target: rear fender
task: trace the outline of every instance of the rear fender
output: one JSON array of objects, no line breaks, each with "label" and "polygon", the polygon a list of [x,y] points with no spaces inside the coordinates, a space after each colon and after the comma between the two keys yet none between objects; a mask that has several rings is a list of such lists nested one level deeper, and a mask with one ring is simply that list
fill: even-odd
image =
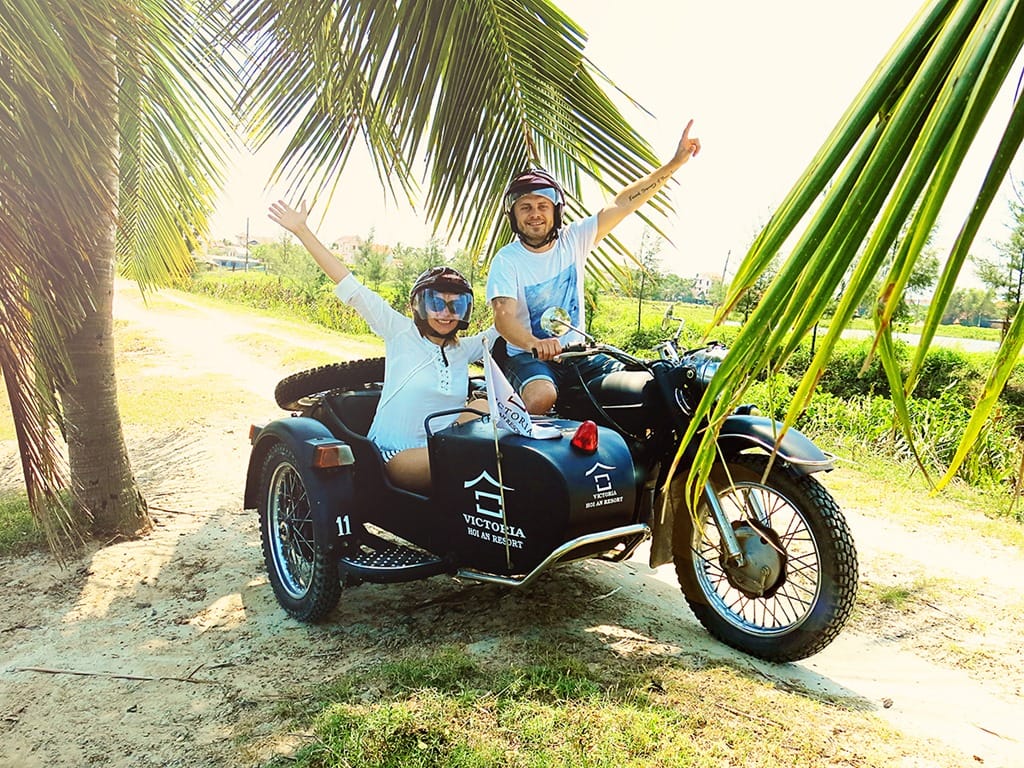
[{"label": "rear fender", "polygon": [[[294,453],[307,494],[318,538],[330,546],[351,533],[356,525],[363,521],[350,518],[356,505],[350,503],[354,493],[351,468],[355,460],[347,443],[337,438],[319,421],[306,417],[293,417],[273,421],[261,428],[254,438],[247,471],[244,499],[244,509],[257,508],[260,485],[260,473],[267,454],[274,445],[284,443]],[[325,446],[337,446],[342,466],[323,468],[313,466],[316,449]]]}]

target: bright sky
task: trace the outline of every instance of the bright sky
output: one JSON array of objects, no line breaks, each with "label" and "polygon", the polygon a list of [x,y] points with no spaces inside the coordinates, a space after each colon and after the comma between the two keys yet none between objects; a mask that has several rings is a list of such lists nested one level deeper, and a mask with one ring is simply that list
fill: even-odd
[{"label": "bright sky", "polygon": [[[753,239],[792,186],[854,96],[925,0],[861,0],[855,4],[832,0],[777,0],[773,2],[696,3],[691,0],[561,0],[558,5],[589,33],[588,55],[616,84],[655,116],[625,112],[662,158],[669,158],[689,117],[696,121],[692,133],[702,140],[703,152],[675,175],[679,183],[671,194],[677,213],[666,229],[672,240],[660,252],[662,268],[688,277],[701,272],[733,273]],[[368,163],[354,154],[319,231],[327,240],[346,234],[365,236],[373,229],[376,242],[422,246],[430,235],[423,216],[387,199]],[[266,218],[267,205],[282,194],[281,189],[263,190],[276,154],[266,151],[259,156],[239,158],[213,220],[214,237],[234,237],[245,232],[247,217],[250,236],[277,236],[281,230]],[[943,212],[935,246],[949,251],[985,167],[976,160]],[[991,241],[1007,238],[1009,183],[976,242],[975,253],[993,255]],[[991,147],[1012,109],[1012,88],[999,96],[985,141]],[[630,247],[638,247],[643,226],[635,217],[617,232]],[[1018,158],[1013,178],[1024,179],[1024,162]],[[606,200],[585,201],[596,211]]]}]

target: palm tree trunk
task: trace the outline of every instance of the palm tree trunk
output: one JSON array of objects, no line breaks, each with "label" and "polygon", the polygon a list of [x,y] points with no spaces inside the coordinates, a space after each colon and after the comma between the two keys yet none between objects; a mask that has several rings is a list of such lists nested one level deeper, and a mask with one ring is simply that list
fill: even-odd
[{"label": "palm tree trunk", "polygon": [[146,503],[138,487],[131,468],[123,434],[117,397],[112,312],[114,273],[114,245],[111,233],[105,254],[94,256],[93,294],[95,303],[78,331],[68,341],[67,347],[76,381],[62,390],[73,501],[82,529],[91,531],[94,537],[131,538],[146,532],[152,525]]},{"label": "palm tree trunk", "polygon": [[102,128],[108,152],[98,152],[94,157],[96,176],[106,187],[102,190],[110,215],[98,218],[87,240],[91,242],[87,278],[91,303],[78,330],[69,337],[66,346],[75,380],[61,389],[75,517],[81,530],[89,531],[97,538],[131,538],[148,531],[152,525],[146,503],[139,490],[131,468],[123,434],[117,397],[112,315],[116,251],[115,211],[118,194],[118,111],[115,49],[112,40],[106,56],[94,60],[92,91],[101,115],[110,116]]}]

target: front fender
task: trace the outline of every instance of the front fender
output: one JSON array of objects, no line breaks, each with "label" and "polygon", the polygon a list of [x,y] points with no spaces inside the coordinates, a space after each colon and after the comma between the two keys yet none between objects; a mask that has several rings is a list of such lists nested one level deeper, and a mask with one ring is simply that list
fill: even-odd
[{"label": "front fender", "polygon": [[[254,438],[247,471],[244,495],[244,509],[256,509],[259,503],[260,475],[266,455],[273,445],[282,443],[288,446],[295,456],[298,470],[306,490],[312,516],[322,541],[329,545],[336,537],[350,533],[355,520],[346,520],[344,525],[336,521],[339,505],[351,500],[354,493],[351,472],[346,469],[355,462],[348,444],[334,436],[322,422],[306,417],[291,417],[273,421],[261,428]],[[341,465],[322,469],[314,466],[316,449],[323,446],[338,446]]]},{"label": "front fender", "polygon": [[760,416],[735,414],[726,418],[718,437],[718,445],[727,456],[752,447],[760,448],[768,453],[775,452],[779,460],[790,466],[799,474],[809,474],[834,469],[834,460],[798,430],[791,428],[783,435],[781,442],[776,442],[783,426],[779,422]]},{"label": "front fender", "polygon": [[[727,457],[751,448],[757,448],[769,454],[776,450],[777,437],[781,429],[781,424],[765,417],[735,414],[726,419],[719,434],[718,445],[723,455]],[[810,439],[795,429],[789,429],[778,444],[776,458],[798,474],[806,475],[835,468],[833,459],[816,446]],[[656,509],[652,526],[653,533],[649,563],[652,568],[672,561],[672,542],[676,515],[690,515],[689,509],[682,497],[669,494],[662,504],[655,503]],[[680,476],[672,482],[685,485],[685,469],[679,468]],[[664,487],[666,477],[659,479],[659,486]]]}]

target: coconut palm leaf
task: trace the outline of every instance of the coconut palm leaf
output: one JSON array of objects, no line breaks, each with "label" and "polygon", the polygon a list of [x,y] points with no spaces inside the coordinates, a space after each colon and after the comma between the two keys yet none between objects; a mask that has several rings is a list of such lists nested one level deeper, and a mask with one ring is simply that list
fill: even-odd
[{"label": "coconut palm leaf", "polygon": [[206,0],[198,6],[178,0],[137,0],[130,24],[118,24],[117,55],[120,78],[118,95],[119,140],[118,257],[121,274],[136,279],[143,290],[189,274],[194,267],[192,252],[206,233],[206,222],[223,179],[224,151],[231,131],[230,104],[238,87],[222,33],[230,19],[224,0]]},{"label": "coconut palm leaf", "polygon": [[[243,0],[238,7],[239,36],[252,52],[244,75],[248,85],[240,103],[257,143],[278,132],[289,130],[292,138],[277,169],[278,176],[290,179],[289,194],[333,192],[354,142],[363,139],[385,188],[416,203],[420,181],[415,170],[422,163],[426,189],[422,203],[436,230],[461,239],[474,252],[492,254],[512,235],[498,208],[510,175],[530,165],[543,165],[565,181],[570,212],[582,215],[581,187],[591,181],[606,191],[617,190],[660,165],[647,144],[629,125],[606,92],[607,81],[584,56],[585,33],[548,0],[439,0],[417,3],[374,0],[339,4],[329,0],[271,6],[260,0]],[[594,261],[597,267],[613,273],[619,269],[607,254]],[[668,211],[667,195],[658,196],[655,211]],[[625,252],[620,242],[610,241],[611,252]]]},{"label": "coconut palm leaf", "polygon": [[111,339],[81,339],[75,333],[87,317],[103,311],[103,297],[96,295],[97,262],[116,252],[103,246],[116,236],[122,269],[146,286],[185,271],[193,263],[186,244],[203,227],[216,179],[218,137],[225,131],[225,96],[231,85],[223,49],[212,44],[226,23],[223,2],[187,3],[159,0],[9,0],[0,16],[0,215],[0,363],[13,412],[30,504],[53,547],[81,533],[83,520],[74,520],[67,507],[51,508],[77,467],[63,464],[60,435],[63,428],[81,431],[82,425],[66,424],[61,399],[74,389],[78,377],[68,345],[110,344]]},{"label": "coconut palm leaf", "polygon": [[[845,325],[865,296],[904,224],[909,226],[875,304],[876,349],[892,385],[897,419],[911,443],[911,423],[905,398],[912,390],[924,355],[975,233],[1021,142],[1022,103],[1018,99],[984,185],[947,263],[911,373],[904,379],[891,340],[891,318],[960,165],[1024,45],[1024,6],[1012,0],[938,0],[926,5],[889,52],[747,254],[719,317],[719,322],[777,254],[808,212],[809,223],[720,369],[696,415],[716,426],[740,401],[755,376],[782,364],[823,314],[827,301],[856,257],[857,267],[839,298],[839,306],[793,398],[782,428],[788,429],[806,407]],[[943,482],[947,482],[969,450],[992,406],[991,393],[1004,382],[1016,358],[1020,338],[1008,335],[975,415],[977,425],[969,429]],[[714,430],[704,433],[691,492],[696,493],[714,458]]]}]

